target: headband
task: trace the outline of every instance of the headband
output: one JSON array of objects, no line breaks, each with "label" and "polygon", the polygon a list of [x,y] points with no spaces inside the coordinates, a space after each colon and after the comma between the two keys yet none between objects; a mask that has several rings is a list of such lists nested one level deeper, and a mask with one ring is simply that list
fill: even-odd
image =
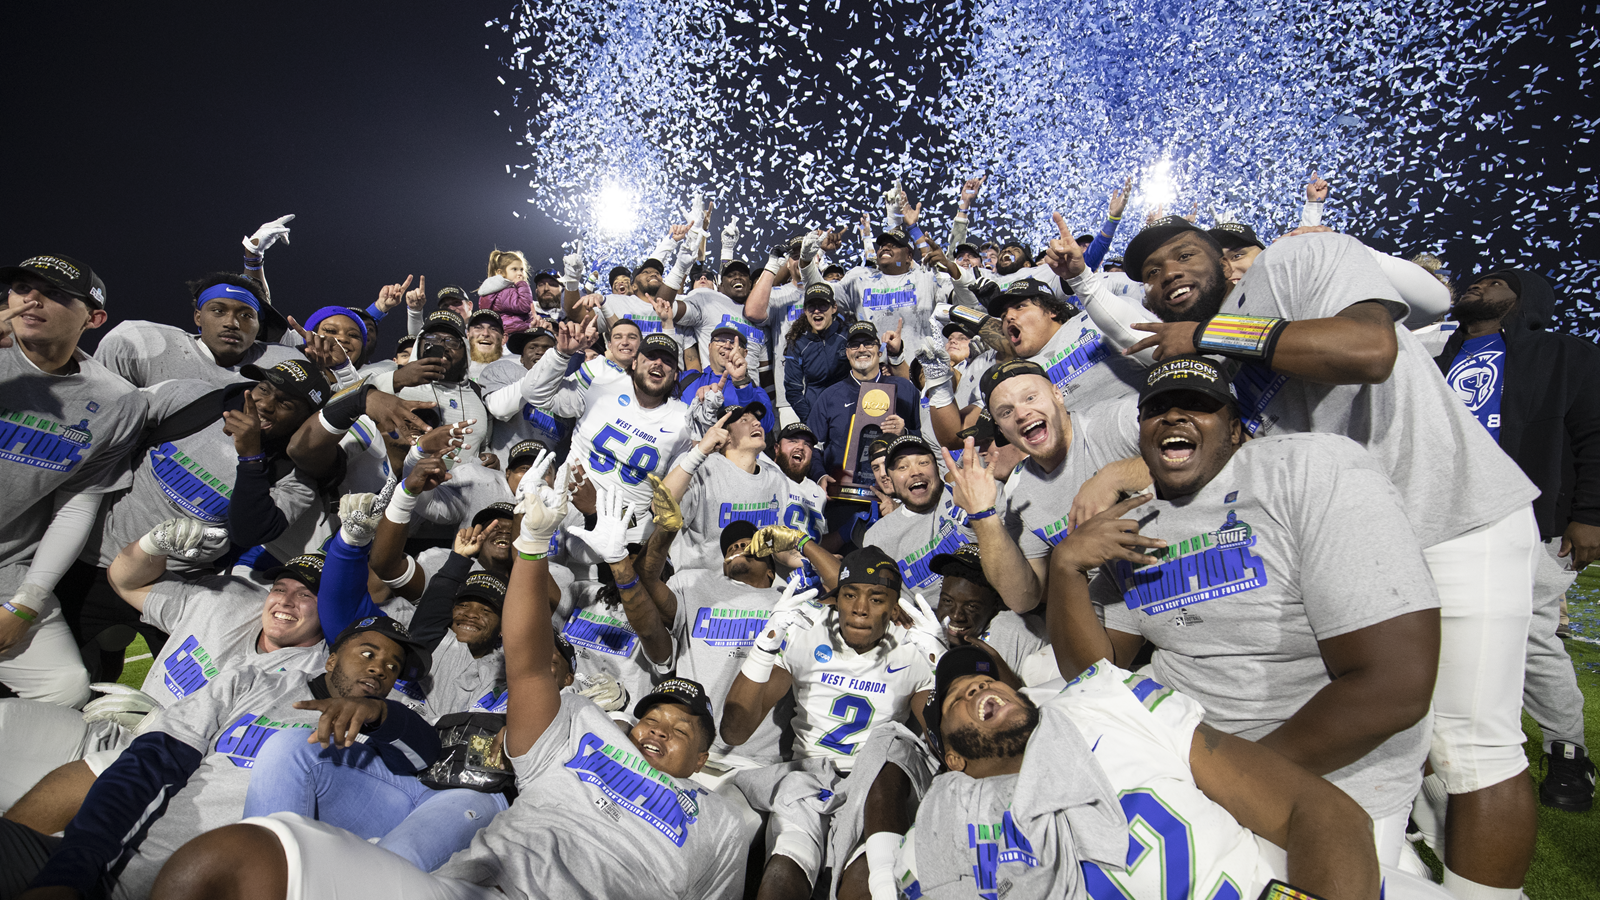
[{"label": "headband", "polygon": [[249,291],[226,283],[219,283],[202,290],[196,300],[196,307],[201,309],[210,299],[228,299],[246,304],[259,315],[260,311],[260,301],[258,297]]},{"label": "headband", "polygon": [[352,309],[339,306],[327,306],[317,310],[306,319],[304,326],[307,331],[314,331],[322,321],[335,316],[343,316],[354,321],[360,331],[364,344],[368,338],[366,325],[360,316]]}]

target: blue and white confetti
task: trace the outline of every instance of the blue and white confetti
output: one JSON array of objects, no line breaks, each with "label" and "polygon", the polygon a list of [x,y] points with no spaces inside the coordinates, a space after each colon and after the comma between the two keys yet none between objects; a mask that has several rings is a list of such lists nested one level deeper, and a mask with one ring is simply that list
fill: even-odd
[{"label": "blue and white confetti", "polygon": [[1589,142],[1600,116],[1591,99],[1600,44],[1592,9],[1493,0],[1454,8],[1364,0],[1201,2],[1197,0],[1122,0],[1066,5],[1038,0],[959,0],[946,4],[885,0],[866,7],[833,0],[526,2],[486,25],[497,38],[514,99],[513,127],[528,155],[512,164],[532,206],[583,238],[591,257],[640,259],[699,189],[722,212],[742,219],[741,255],[752,258],[801,227],[856,225],[864,212],[882,224],[881,192],[898,178],[925,208],[924,228],[946,234],[960,180],[982,172],[988,179],[972,218],[977,237],[1021,237],[1036,247],[1051,235],[1050,212],[1059,211],[1081,232],[1099,228],[1109,193],[1131,173],[1136,183],[1119,246],[1154,202],[1184,214],[1198,206],[1201,223],[1241,220],[1269,239],[1297,225],[1305,181],[1316,171],[1334,185],[1325,223],[1394,253],[1440,255],[1458,279],[1510,263],[1537,269],[1561,286],[1563,328],[1595,337],[1600,201]]}]

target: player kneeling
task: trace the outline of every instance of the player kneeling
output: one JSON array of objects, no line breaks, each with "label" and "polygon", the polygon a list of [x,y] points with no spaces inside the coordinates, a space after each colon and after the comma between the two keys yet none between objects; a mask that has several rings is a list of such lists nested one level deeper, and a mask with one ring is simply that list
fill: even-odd
[{"label": "player kneeling", "polygon": [[625,731],[587,697],[562,693],[550,666],[555,644],[550,622],[546,555],[551,537],[568,510],[563,478],[551,489],[531,478],[520,486],[522,523],[501,622],[509,697],[504,745],[517,774],[519,798],[432,875],[348,832],[291,813],[253,819],[202,835],[174,855],[152,895],[160,900],[256,895],[263,885],[286,885],[285,898],[366,897],[497,898],[510,897],[737,897],[742,892],[748,839],[727,801],[686,781],[705,763],[715,732],[707,699],[698,683],[677,679],[664,682],[637,706],[638,724]]},{"label": "player kneeling", "polygon": [[1368,815],[1342,791],[1267,748],[1204,725],[1204,711],[1194,699],[1102,660],[1059,690],[1047,685],[1028,690],[1043,706],[1000,679],[990,655],[975,647],[955,647],[941,657],[925,714],[929,740],[948,770],[934,780],[901,847],[896,871],[902,892],[909,898],[968,898],[1002,892],[1007,898],[1086,897],[1096,900],[1163,900],[1174,897],[1351,900],[1386,898],[1448,898],[1443,889],[1408,874],[1379,868]]}]

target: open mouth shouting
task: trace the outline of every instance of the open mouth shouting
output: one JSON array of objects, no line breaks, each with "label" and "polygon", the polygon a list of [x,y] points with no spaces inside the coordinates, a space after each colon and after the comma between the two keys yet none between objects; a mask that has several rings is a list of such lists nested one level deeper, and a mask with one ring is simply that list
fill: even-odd
[{"label": "open mouth shouting", "polygon": [[1037,418],[1019,423],[1019,437],[1024,444],[1030,447],[1040,447],[1049,439],[1049,424],[1042,415]]},{"label": "open mouth shouting", "polygon": [[356,685],[364,697],[379,697],[384,696],[387,692],[376,677],[370,676],[366,676],[356,680]]},{"label": "open mouth shouting", "polygon": [[990,688],[979,692],[974,701],[973,716],[979,723],[987,722],[998,718],[1008,713],[1016,704],[1002,696],[995,689]]}]

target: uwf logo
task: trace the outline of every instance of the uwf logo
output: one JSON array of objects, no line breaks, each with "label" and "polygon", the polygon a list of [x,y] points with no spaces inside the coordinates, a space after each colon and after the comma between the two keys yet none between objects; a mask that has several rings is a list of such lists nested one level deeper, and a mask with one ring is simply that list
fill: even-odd
[{"label": "uwf logo", "polygon": [[975,863],[972,868],[980,899],[998,900],[998,866],[1007,863],[1020,863],[1030,868],[1037,867],[1038,862],[1031,844],[1015,825],[1011,812],[1007,809],[1000,824],[968,824],[968,847],[975,852]]},{"label": "uwf logo", "polygon": [[745,647],[752,646],[755,638],[761,631],[770,615],[770,610],[703,607],[698,610],[691,634],[692,638],[702,640],[711,646],[724,646]]},{"label": "uwf logo", "polygon": [[638,639],[636,634],[626,622],[586,608],[571,616],[562,632],[573,645],[616,656],[631,656]]},{"label": "uwf logo", "polygon": [[916,290],[910,283],[891,288],[882,288],[870,287],[865,289],[863,299],[863,310],[877,311],[916,306]]},{"label": "uwf logo", "polygon": [[171,502],[185,513],[208,524],[225,525],[231,497],[231,488],[170,442],[165,442],[149,452],[151,472],[163,492]]},{"label": "uwf logo", "polygon": [[759,503],[722,503],[719,508],[718,529],[723,528],[735,521],[750,521],[758,527],[778,524],[779,520],[778,502],[776,496],[768,501]]},{"label": "uwf logo", "polygon": [[1232,382],[1239,404],[1242,422],[1248,432],[1253,435],[1263,432],[1270,423],[1265,416],[1265,410],[1289,378],[1253,362],[1243,364],[1234,377]]},{"label": "uwf logo", "polygon": [[1076,343],[1053,354],[1046,361],[1046,374],[1052,383],[1064,391],[1070,383],[1083,373],[1111,356],[1111,348],[1100,332],[1090,328],[1083,328]]},{"label": "uwf logo", "polygon": [[1251,549],[1257,541],[1248,524],[1238,520],[1235,512],[1230,511],[1224,525],[1216,531],[1195,536],[1168,548],[1161,563],[1135,570],[1127,561],[1115,561],[1115,571],[1122,585],[1125,602],[1130,610],[1142,609],[1147,615],[1155,615],[1185,606],[1257,588],[1268,583],[1264,563]]},{"label": "uwf logo", "polygon": [[576,753],[565,765],[581,780],[598,788],[614,803],[649,824],[679,847],[683,846],[688,836],[689,826],[697,820],[699,809],[693,794],[679,790],[660,773],[641,758],[616,748],[593,733],[586,733],[580,741]]},{"label": "uwf logo", "polygon": [[205,685],[219,673],[208,652],[200,646],[196,636],[191,634],[182,643],[177,650],[164,663],[164,683],[174,697],[180,699],[190,695]]},{"label": "uwf logo", "polygon": [[0,459],[24,464],[59,472],[69,472],[82,460],[92,441],[92,435],[87,428],[87,419],[78,426],[70,428],[28,413],[0,410]]},{"label": "uwf logo", "polygon": [[294,724],[273,721],[267,717],[247,712],[235,719],[219,736],[215,745],[216,752],[225,754],[234,766],[251,769],[263,743],[278,731],[287,728],[312,729],[313,725],[300,723]]}]

